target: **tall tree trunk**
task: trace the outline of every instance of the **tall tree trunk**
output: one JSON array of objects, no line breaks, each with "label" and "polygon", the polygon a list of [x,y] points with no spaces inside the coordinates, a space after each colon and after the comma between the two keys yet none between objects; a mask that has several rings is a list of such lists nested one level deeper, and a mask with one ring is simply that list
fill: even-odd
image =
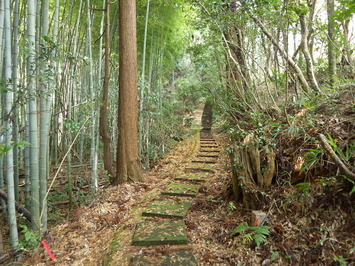
[{"label": "tall tree trunk", "polygon": [[96,123],[96,119],[94,107],[95,102],[94,98],[93,79],[93,61],[91,44],[92,40],[92,27],[91,23],[90,4],[90,0],[87,0],[87,43],[89,62],[89,93],[91,105],[90,106],[90,113],[92,118],[91,130],[91,151],[90,155],[91,167],[92,167],[91,172],[91,188],[93,193],[95,193],[97,189],[98,185],[98,181],[97,180],[98,176],[97,171],[96,148],[96,129],[95,131]]},{"label": "tall tree trunk", "polygon": [[40,86],[40,138],[39,171],[40,193],[41,224],[41,226],[46,232],[47,226],[47,202],[46,198],[47,186],[47,176],[49,171],[47,168],[48,164],[48,160],[49,128],[50,112],[49,108],[50,94],[51,93],[48,88],[48,75],[46,75],[48,62],[45,58],[48,56],[47,44],[44,38],[48,37],[48,24],[49,2],[48,0],[42,0],[41,25],[41,54],[42,56],[40,62],[41,75]]},{"label": "tall tree trunk", "polygon": [[332,89],[333,87],[335,82],[336,68],[335,47],[334,42],[335,42],[334,38],[335,28],[333,15],[334,13],[334,0],[327,0],[327,7],[328,27],[328,64],[329,78],[329,82]]},{"label": "tall tree trunk", "polygon": [[[5,20],[4,24],[5,28],[5,59],[4,63],[5,67],[5,84],[6,88],[5,101],[5,107],[6,117],[5,126],[6,130],[5,135],[5,140],[6,146],[10,147],[12,144],[12,113],[11,115],[13,104],[12,70],[11,53],[11,33],[10,10],[10,0],[4,0],[4,14]],[[14,171],[13,158],[13,151],[11,148],[6,154],[6,174],[7,178],[8,198],[7,205],[8,203],[8,214],[10,233],[11,244],[13,248],[16,248],[18,244],[18,236],[16,216],[15,203]]]},{"label": "tall tree trunk", "polygon": [[4,1],[0,1],[0,41],[0,74],[1,72],[0,76],[2,76],[3,64],[4,55],[3,52],[3,44],[4,26]]},{"label": "tall tree trunk", "polygon": [[[13,110],[13,141],[18,144],[18,125],[19,121],[18,114],[18,106],[17,102],[18,98],[17,96],[18,88],[18,43],[19,21],[19,2],[20,1],[16,0],[14,4],[13,17],[13,32],[12,55],[12,70],[13,94],[13,98],[14,103]],[[14,170],[14,176],[15,194],[15,198],[17,202],[19,199],[19,150],[17,146],[13,146]]]},{"label": "tall tree trunk", "polygon": [[[343,58],[345,58],[346,64],[350,66],[350,69],[351,73],[354,73],[354,61],[352,58],[351,36],[351,34],[349,37],[349,27],[351,19],[347,19],[347,20],[341,22],[343,30],[344,40],[344,50]],[[336,57],[335,60],[336,62]]]},{"label": "tall tree trunk", "polygon": [[28,29],[28,64],[27,68],[28,86],[28,97],[29,111],[28,115],[29,123],[29,139],[31,144],[30,149],[30,166],[31,188],[31,195],[32,199],[31,203],[32,223],[33,230],[36,232],[39,232],[41,224],[40,223],[40,212],[39,189],[39,178],[38,145],[38,131],[36,95],[35,64],[35,59],[36,27],[36,5],[34,0],[28,0],[28,23],[27,21]]},{"label": "tall tree trunk", "polygon": [[118,130],[117,166],[117,177],[113,180],[113,184],[123,183],[128,180],[135,181],[144,181],[141,171],[141,167],[138,152],[138,105],[137,74],[137,57],[136,34],[136,1],[128,0],[120,0],[119,3],[119,27],[120,31],[119,46],[119,63],[120,67],[119,80],[119,107]]},{"label": "tall tree trunk", "polygon": [[[280,46],[277,40],[275,40],[271,34],[260,20],[255,16],[249,12],[249,14],[254,21],[261,29],[268,38],[279,51],[280,53],[290,65],[294,70],[296,72],[297,76],[301,83],[304,91],[307,92],[309,91],[310,87],[302,72],[302,71],[290,56],[285,52],[284,48]],[[315,91],[318,92],[320,91]]]},{"label": "tall tree trunk", "polygon": [[[57,92],[58,84],[58,62],[59,61],[55,62],[53,66],[55,75],[54,78],[54,86],[56,89],[54,93],[54,97],[55,101],[54,106],[55,113],[53,117],[52,124],[52,149],[50,158],[52,158],[54,163],[57,163],[58,157],[58,121],[59,117],[57,109],[58,105],[58,98],[59,96]],[[54,15],[53,34],[53,42],[56,44],[58,40],[59,18],[60,4],[60,0],[56,0],[55,3]],[[56,47],[52,52],[52,57],[54,58],[57,56],[58,50]]]},{"label": "tall tree trunk", "polygon": [[147,3],[146,13],[145,24],[144,34],[143,49],[142,64],[141,83],[140,87],[139,108],[139,155],[142,156],[143,148],[143,129],[144,127],[143,114],[144,100],[145,102],[144,95],[145,90],[146,86],[145,77],[146,56],[147,37],[148,27],[149,12],[150,4],[150,0],[148,0]]},{"label": "tall tree trunk", "polygon": [[306,20],[306,16],[304,14],[300,14],[302,15],[299,15],[301,27],[301,48],[304,55],[307,69],[307,75],[310,82],[310,85],[313,90],[319,93],[321,93],[321,91],[318,85],[314,72],[313,68],[313,64],[311,54],[309,50],[308,41],[308,29]]},{"label": "tall tree trunk", "polygon": [[104,65],[105,69],[103,86],[102,99],[100,110],[99,130],[103,141],[103,153],[104,167],[111,180],[114,175],[112,164],[111,147],[111,143],[109,133],[107,129],[108,127],[107,117],[108,99],[109,90],[110,70],[110,0],[106,0],[105,21],[105,52],[104,59],[105,57]]}]

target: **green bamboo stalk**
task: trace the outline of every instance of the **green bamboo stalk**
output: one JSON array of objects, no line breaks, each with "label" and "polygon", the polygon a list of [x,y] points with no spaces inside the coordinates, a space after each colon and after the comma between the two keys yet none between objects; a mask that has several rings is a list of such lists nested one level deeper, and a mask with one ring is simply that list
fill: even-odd
[{"label": "green bamboo stalk", "polygon": [[30,148],[30,166],[31,188],[31,199],[32,227],[35,232],[39,232],[40,228],[40,213],[39,190],[39,173],[38,150],[37,107],[36,98],[35,65],[35,59],[36,29],[36,8],[35,0],[28,0],[28,30],[27,34],[28,42],[28,53],[29,51],[28,60],[27,72],[28,82],[28,97],[29,111],[28,115],[29,123],[29,137],[31,145]]},{"label": "green bamboo stalk", "polygon": [[[11,81],[12,79],[12,71],[11,48],[11,33],[10,10],[10,0],[4,0],[4,15],[5,19],[4,23],[5,29],[5,58],[4,62],[5,68],[5,76],[6,87],[5,102],[6,120],[5,125],[6,129],[5,136],[5,140],[6,146],[12,146],[12,128],[13,124],[11,115],[13,104],[13,85]],[[8,215],[10,232],[11,246],[14,248],[16,248],[18,244],[18,236],[16,215],[15,202],[15,190],[13,156],[13,151],[11,148],[6,154],[6,162],[7,170],[6,170],[8,194]]]},{"label": "green bamboo stalk", "polygon": [[[13,95],[14,99],[13,114],[13,141],[17,144],[19,139],[18,134],[18,126],[19,120],[18,113],[18,104],[16,104],[18,99],[17,95],[18,89],[18,44],[19,22],[19,1],[15,0],[14,4],[13,17],[13,27],[12,60],[12,69]],[[14,166],[14,174],[15,196],[15,200],[19,202],[19,150],[17,146],[13,146]]]}]

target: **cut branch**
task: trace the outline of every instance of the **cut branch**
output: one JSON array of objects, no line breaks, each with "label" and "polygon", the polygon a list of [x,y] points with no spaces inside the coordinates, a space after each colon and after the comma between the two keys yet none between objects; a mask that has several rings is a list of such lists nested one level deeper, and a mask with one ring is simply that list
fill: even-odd
[{"label": "cut branch", "polygon": [[[16,210],[20,213],[30,222],[32,221],[32,216],[30,212],[25,208],[19,204],[20,203],[15,202],[15,206]],[[5,200],[6,203],[7,201],[7,193],[3,190],[0,189],[0,197]]]},{"label": "cut branch", "polygon": [[319,134],[318,137],[318,138],[320,141],[322,146],[326,152],[332,159],[337,166],[341,169],[342,173],[355,182],[355,175],[341,160],[336,154],[328,142],[326,138],[323,134]]}]

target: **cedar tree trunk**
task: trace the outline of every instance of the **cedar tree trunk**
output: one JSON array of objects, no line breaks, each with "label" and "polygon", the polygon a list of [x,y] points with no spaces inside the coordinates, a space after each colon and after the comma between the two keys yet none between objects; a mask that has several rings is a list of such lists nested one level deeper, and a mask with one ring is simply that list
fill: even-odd
[{"label": "cedar tree trunk", "polygon": [[119,106],[118,129],[117,165],[117,174],[115,179],[113,180],[113,184],[117,184],[125,182],[128,180],[133,181],[144,181],[141,172],[140,160],[138,153],[138,99],[137,76],[137,56],[136,33],[136,1],[132,0],[119,0],[119,20],[120,24],[119,28],[120,32],[119,45]]}]

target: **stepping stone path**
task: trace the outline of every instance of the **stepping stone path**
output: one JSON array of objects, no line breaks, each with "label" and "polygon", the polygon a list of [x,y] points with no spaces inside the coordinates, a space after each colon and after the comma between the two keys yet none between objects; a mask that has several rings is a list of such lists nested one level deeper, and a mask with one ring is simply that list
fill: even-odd
[{"label": "stepping stone path", "polygon": [[188,242],[186,231],[186,224],[182,221],[161,221],[157,222],[153,221],[144,221],[137,224],[135,232],[133,237],[132,244],[138,246],[162,245],[167,244],[174,245],[183,244],[187,244]]},{"label": "stepping stone path", "polygon": [[191,197],[195,197],[198,192],[200,186],[198,185],[187,184],[177,183],[172,183],[167,186],[167,190],[160,193],[163,195],[180,196],[185,197],[183,196]]},{"label": "stepping stone path", "polygon": [[[165,245],[188,245],[187,229],[183,220],[178,221],[175,219],[183,219],[192,204],[191,199],[197,195],[200,186],[195,183],[201,183],[206,181],[208,177],[208,173],[212,170],[213,166],[217,161],[219,150],[219,146],[211,134],[212,120],[212,105],[208,102],[206,102],[202,118],[202,124],[203,128],[200,132],[200,148],[198,153],[191,163],[184,168],[185,173],[174,178],[177,183],[172,183],[168,184],[164,191],[160,195],[170,197],[165,200],[158,200],[154,201],[142,211],[142,217],[158,217],[153,220],[144,220],[136,225],[135,231],[132,241],[132,245],[137,246]],[[183,248],[161,256],[144,255],[139,253],[132,256],[131,265],[144,265],[178,266],[182,265],[191,266],[199,265],[191,250],[193,248],[183,246]],[[189,196],[190,200],[186,200]],[[159,218],[165,220],[157,220]],[[183,183],[178,182],[183,181]]]},{"label": "stepping stone path", "polygon": [[168,217],[183,218],[186,214],[192,203],[193,202],[183,202],[179,203],[169,200],[166,200],[162,201],[156,201],[154,202],[150,205],[142,212],[142,216],[149,216],[164,217]]}]

